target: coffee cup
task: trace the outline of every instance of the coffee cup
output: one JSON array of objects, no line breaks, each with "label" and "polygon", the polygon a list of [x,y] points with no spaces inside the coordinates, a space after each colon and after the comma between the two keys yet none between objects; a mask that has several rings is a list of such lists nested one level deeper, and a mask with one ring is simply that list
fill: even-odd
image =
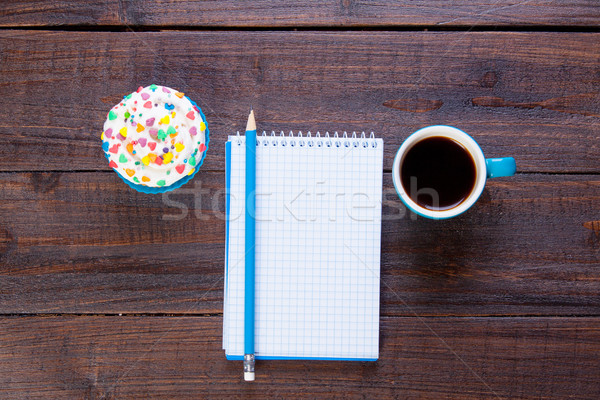
[{"label": "coffee cup", "polygon": [[479,198],[485,186],[487,178],[511,176],[516,173],[516,163],[513,157],[495,158],[485,158],[482,150],[473,138],[458,128],[442,125],[424,127],[410,135],[402,144],[395,157],[393,167],[393,183],[400,198],[409,209],[419,215],[433,219],[445,219],[454,217],[468,210]]}]

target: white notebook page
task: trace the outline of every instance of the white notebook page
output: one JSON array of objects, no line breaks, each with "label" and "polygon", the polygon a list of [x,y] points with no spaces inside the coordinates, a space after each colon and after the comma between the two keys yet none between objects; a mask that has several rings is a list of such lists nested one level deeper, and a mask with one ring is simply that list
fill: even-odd
[{"label": "white notebook page", "polygon": [[[256,240],[255,347],[256,357],[378,359],[379,327],[380,254],[383,144],[381,139],[338,139],[259,136],[256,157]],[[244,255],[245,137],[230,136],[231,148],[230,161],[229,206],[223,345],[228,356],[243,355],[244,295]]]}]

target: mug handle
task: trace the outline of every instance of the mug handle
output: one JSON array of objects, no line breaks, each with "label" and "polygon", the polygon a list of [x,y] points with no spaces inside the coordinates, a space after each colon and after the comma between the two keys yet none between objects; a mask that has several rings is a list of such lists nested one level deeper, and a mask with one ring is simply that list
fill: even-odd
[{"label": "mug handle", "polygon": [[513,176],[516,172],[516,163],[514,158],[510,157],[506,157],[502,158],[490,158],[486,159],[487,175],[488,178],[504,177],[509,176]]}]

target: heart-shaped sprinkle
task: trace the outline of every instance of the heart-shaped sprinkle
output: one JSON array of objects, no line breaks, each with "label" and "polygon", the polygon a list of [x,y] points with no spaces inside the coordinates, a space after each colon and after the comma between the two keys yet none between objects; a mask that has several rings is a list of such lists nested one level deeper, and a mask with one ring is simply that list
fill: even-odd
[{"label": "heart-shaped sprinkle", "polygon": [[196,160],[194,156],[191,156],[188,161],[188,164],[193,167],[194,166],[196,165]]},{"label": "heart-shaped sprinkle", "polygon": [[150,162],[155,162],[155,161],[157,157],[157,155],[153,153],[149,153],[151,154],[148,154],[149,159],[150,157]]},{"label": "heart-shaped sprinkle", "polygon": [[173,156],[173,154],[169,152],[170,153],[165,153],[163,156],[163,160],[165,164],[170,162],[172,160]]},{"label": "heart-shaped sprinkle", "polygon": [[159,166],[163,164],[163,159],[160,156],[156,157],[156,158],[154,162],[158,165],[159,165]]},{"label": "heart-shaped sprinkle", "polygon": [[110,167],[114,168],[118,168],[118,166],[115,162],[111,160],[109,164]]},{"label": "heart-shaped sprinkle", "polygon": [[181,152],[185,147],[182,143],[178,143],[176,144],[175,145],[175,149],[177,152]]},{"label": "heart-shaped sprinkle", "polygon": [[150,160],[150,159],[148,155],[144,156],[141,160],[143,164],[147,166],[148,164],[149,166]]},{"label": "heart-shaped sprinkle", "polygon": [[176,92],[175,95],[179,98],[183,98],[184,94],[183,92]]},{"label": "heart-shaped sprinkle", "polygon": [[148,146],[152,151],[156,148],[156,143],[154,142],[150,142],[149,141]]},{"label": "heart-shaped sprinkle", "polygon": [[170,93],[170,90],[167,88],[163,86],[162,89],[162,91],[166,93]]},{"label": "heart-shaped sprinkle", "polygon": [[135,170],[131,169],[127,169],[125,170],[128,176],[130,177],[134,175],[135,174]]},{"label": "heart-shaped sprinkle", "polygon": [[187,118],[193,120],[195,119],[195,115],[193,111],[189,111],[186,115]]},{"label": "heart-shaped sprinkle", "polygon": [[150,129],[149,128],[149,133],[153,138],[157,139],[158,130],[154,128]]},{"label": "heart-shaped sprinkle", "polygon": [[112,132],[113,132],[112,128],[108,128],[104,133],[107,138],[111,138],[112,136]]},{"label": "heart-shaped sprinkle", "polygon": [[164,140],[166,138],[167,134],[163,129],[159,129],[158,132],[157,136],[158,140]]},{"label": "heart-shaped sprinkle", "polygon": [[165,180],[158,180],[156,184],[161,187],[165,185],[166,184]]},{"label": "heart-shaped sprinkle", "polygon": [[119,160],[120,163],[126,163],[128,161],[127,157],[123,154],[121,154]]},{"label": "heart-shaped sprinkle", "polygon": [[154,118],[150,118],[146,120],[146,126],[153,126],[154,122],[155,122],[155,118],[153,117]]},{"label": "heart-shaped sprinkle", "polygon": [[160,119],[159,123],[162,124],[169,124],[170,120],[170,119],[169,115],[165,115],[164,117]]},{"label": "heart-shaped sprinkle", "polygon": [[127,137],[127,129],[125,126],[123,127],[119,130],[120,135],[124,138],[120,140],[122,140]]},{"label": "heart-shaped sprinkle", "polygon": [[145,182],[149,182],[150,180],[151,179],[146,176],[142,176],[142,181]]},{"label": "heart-shaped sprinkle", "polygon": [[120,145],[120,143],[116,143],[118,144],[114,144],[109,150],[109,152],[114,153],[112,154],[117,154],[118,150],[118,148]]},{"label": "heart-shaped sprinkle", "polygon": [[127,151],[131,154],[133,155],[134,154],[133,145],[132,143],[128,143],[126,147]]},{"label": "heart-shaped sprinkle", "polygon": [[182,174],[185,168],[185,165],[183,164],[181,164],[176,166],[176,171],[181,174]]},{"label": "heart-shaped sprinkle", "polygon": [[147,143],[147,139],[146,138],[142,138],[138,139],[138,141],[139,144],[142,148],[145,147],[146,143]]},{"label": "heart-shaped sprinkle", "polygon": [[167,135],[171,135],[171,137],[173,137],[177,135],[177,133],[174,127],[173,126],[169,126],[167,130]]},{"label": "heart-shaped sprinkle", "polygon": [[144,103],[144,107],[149,109],[152,108],[152,103],[151,101],[147,101]]},{"label": "heart-shaped sprinkle", "polygon": [[196,127],[192,127],[191,129],[190,127],[189,133],[193,136],[195,136],[197,134],[197,130]]},{"label": "heart-shaped sprinkle", "polygon": [[201,153],[205,151],[206,149],[206,147],[204,143],[202,143],[199,147],[199,152]]},{"label": "heart-shaped sprinkle", "polygon": [[148,100],[150,96],[148,93],[142,93],[141,96],[143,100]]},{"label": "heart-shaped sprinkle", "polygon": [[139,132],[143,131],[145,129],[144,126],[138,123],[137,124],[136,131]]}]

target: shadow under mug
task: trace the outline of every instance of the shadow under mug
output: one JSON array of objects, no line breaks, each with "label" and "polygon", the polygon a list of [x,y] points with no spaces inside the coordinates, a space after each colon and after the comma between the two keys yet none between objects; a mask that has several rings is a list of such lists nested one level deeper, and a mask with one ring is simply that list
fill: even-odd
[{"label": "shadow under mug", "polygon": [[[500,158],[485,158],[481,148],[473,138],[458,128],[444,125],[436,125],[423,128],[415,132],[406,139],[399,149],[395,157],[393,167],[393,183],[400,198],[409,209],[419,215],[433,219],[445,219],[454,217],[468,210],[479,198],[485,186],[487,178],[510,176],[514,175],[516,171],[516,164],[514,158],[510,157]],[[418,204],[403,186],[401,178],[401,168],[407,152],[416,144],[423,140],[432,137],[442,137],[456,141],[468,151],[475,163],[475,183],[469,195],[457,205],[449,209],[437,210],[428,209]]]}]

